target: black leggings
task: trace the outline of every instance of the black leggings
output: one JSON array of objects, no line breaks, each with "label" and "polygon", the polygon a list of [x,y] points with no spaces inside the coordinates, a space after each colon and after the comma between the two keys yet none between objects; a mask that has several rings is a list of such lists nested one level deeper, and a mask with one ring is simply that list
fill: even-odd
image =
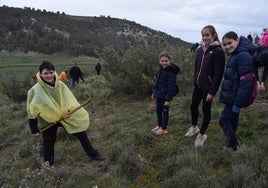
[{"label": "black leggings", "polygon": [[[59,123],[44,131],[42,134],[43,138],[43,145],[44,157],[44,161],[48,161],[52,167],[53,164],[54,166],[54,146],[56,141],[57,135],[57,131],[58,127],[63,126]],[[72,134],[78,138],[83,148],[87,154],[88,156],[92,156],[95,154],[96,150],[93,148],[87,135],[86,132],[81,132]]]},{"label": "black leggings", "polygon": [[211,107],[212,101],[206,101],[206,96],[207,98],[208,91],[200,89],[201,88],[195,87],[192,96],[191,111],[192,121],[192,125],[197,125],[198,118],[199,116],[199,112],[198,108],[200,104],[200,103],[202,99],[202,101],[203,121],[200,129],[200,133],[203,134],[204,134],[210,122],[211,118]]}]

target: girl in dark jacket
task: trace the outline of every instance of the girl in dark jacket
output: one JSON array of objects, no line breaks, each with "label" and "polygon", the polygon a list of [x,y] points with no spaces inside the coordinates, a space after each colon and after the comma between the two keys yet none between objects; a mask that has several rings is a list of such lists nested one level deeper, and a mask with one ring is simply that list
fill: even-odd
[{"label": "girl in dark jacket", "polygon": [[227,33],[223,36],[222,43],[225,50],[230,56],[226,65],[223,83],[222,82],[220,97],[220,102],[226,104],[221,114],[220,118],[219,123],[223,131],[227,138],[226,145],[228,149],[233,150],[237,150],[238,142],[236,136],[236,132],[238,125],[239,118],[240,108],[246,107],[250,105],[252,101],[251,93],[254,82],[255,77],[255,73],[252,55],[253,55],[255,50],[253,45],[247,38],[242,36],[239,38],[235,32],[232,31]]},{"label": "girl in dark jacket", "polygon": [[[194,88],[192,96],[191,109],[192,122],[192,126],[188,130],[185,136],[189,137],[199,132],[193,146],[198,147],[202,146],[207,138],[205,132],[210,122],[211,118],[211,106],[213,99],[216,94],[221,82],[224,70],[225,62],[225,55],[223,50],[220,44],[217,33],[214,27],[210,25],[208,25],[201,30],[202,38],[203,43],[199,47],[196,52],[195,67],[194,84]],[[202,99],[203,120],[200,131],[197,125],[199,114],[198,108],[200,103]]]},{"label": "girl in dark jacket", "polygon": [[153,89],[153,93],[151,97],[152,99],[156,98],[156,104],[157,122],[158,122],[156,127],[152,129],[153,132],[159,135],[168,133],[167,128],[168,123],[169,119],[169,112],[170,102],[175,94],[177,89],[176,80],[176,75],[179,73],[180,69],[177,65],[171,63],[170,60],[171,59],[169,54],[165,51],[160,53],[159,58],[160,66],[157,72],[156,79],[156,81]]},{"label": "girl in dark jacket", "polygon": [[[262,45],[259,45],[255,46],[255,51],[253,56],[254,58],[254,62],[256,74],[256,77],[258,86],[258,90],[261,91],[265,91],[265,82],[267,78],[268,74],[268,47],[260,46]],[[263,69],[262,76],[259,76],[259,71],[258,69],[263,67]]]}]

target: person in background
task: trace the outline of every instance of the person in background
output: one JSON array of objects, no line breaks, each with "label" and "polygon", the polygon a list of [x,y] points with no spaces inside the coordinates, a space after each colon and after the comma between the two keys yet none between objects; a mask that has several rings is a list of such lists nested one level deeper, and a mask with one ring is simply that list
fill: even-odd
[{"label": "person in background", "polygon": [[[87,135],[86,132],[89,126],[89,116],[87,111],[83,108],[81,108],[77,111],[71,114],[70,111],[71,111],[80,105],[66,84],[58,80],[58,76],[56,72],[53,64],[47,61],[43,61],[39,67],[39,71],[36,75],[37,79],[37,83],[33,87],[28,90],[27,99],[27,107],[26,107],[28,115],[30,128],[33,136],[38,137],[42,135],[43,139],[44,160],[44,164],[48,166],[54,166],[54,147],[56,140],[58,127],[63,127],[68,133],[73,135],[78,138],[87,155],[98,161],[101,161],[105,159],[98,151],[93,148]],[[38,127],[38,122],[44,127],[56,123],[41,133]]]},{"label": "person in background", "polygon": [[[201,30],[202,42],[201,46],[196,50],[195,66],[194,79],[194,89],[192,95],[191,110],[192,126],[188,130],[185,135],[186,137],[190,137],[199,132],[194,142],[194,147],[202,147],[207,138],[206,131],[211,119],[211,107],[213,99],[217,92],[221,82],[224,70],[225,64],[225,54],[222,48],[219,40],[218,35],[215,29],[212,25],[207,25]],[[197,125],[199,114],[198,108],[202,100],[203,120],[201,126],[201,130]]]},{"label": "person in background", "polygon": [[97,63],[95,67],[95,69],[97,73],[97,75],[100,75],[101,69],[102,68],[100,64],[101,63]]},{"label": "person in background", "polygon": [[[265,82],[267,78],[268,74],[268,28],[265,28],[261,38],[260,37],[259,43],[256,47],[255,45],[255,52],[253,56],[254,57],[254,61],[256,73],[258,88],[259,91],[265,91]],[[258,69],[261,67],[263,67],[263,70],[262,75],[260,80],[259,71]]]},{"label": "person in background", "polygon": [[36,75],[34,75],[31,77],[31,81],[34,83],[36,83],[37,80]]},{"label": "person in background", "polygon": [[70,70],[70,75],[72,79],[72,81],[71,85],[74,89],[76,83],[79,84],[79,80],[82,76],[82,72],[80,68],[78,66],[76,62],[74,65]]},{"label": "person in background", "polygon": [[84,75],[81,71],[81,74],[80,78],[82,81],[83,84],[85,82],[84,78]]},{"label": "person in background", "polygon": [[246,37],[252,42],[253,42],[253,38],[250,32],[249,35]]},{"label": "person in background", "polygon": [[191,48],[190,50],[191,52],[195,52],[199,45],[199,43],[195,43]]},{"label": "person in background", "polygon": [[62,71],[59,76],[58,79],[63,82],[66,83],[69,81],[67,77],[67,70],[63,71]]},{"label": "person in background", "polygon": [[254,39],[253,43],[254,45],[259,44],[260,38],[257,34],[256,37]]},{"label": "person in background", "polygon": [[168,123],[169,119],[169,115],[170,101],[172,100],[173,96],[176,92],[176,75],[180,72],[180,68],[176,65],[170,62],[171,58],[169,54],[165,51],[162,51],[159,56],[159,60],[160,66],[157,72],[156,79],[156,81],[153,88],[153,92],[151,96],[151,100],[156,99],[156,106],[157,122],[157,126],[151,130],[153,132],[159,135],[165,134],[168,133],[167,128]]},{"label": "person in background", "polygon": [[231,55],[230,56],[227,62],[223,80],[221,88],[220,97],[220,102],[225,104],[224,108],[220,116],[219,123],[226,137],[226,149],[233,151],[237,150],[238,145],[238,141],[236,137],[236,133],[238,125],[240,109],[249,106],[252,98],[251,93],[253,87],[255,74],[255,70],[253,62],[252,56],[255,50],[254,46],[247,38],[242,36],[240,38],[235,32],[231,31],[223,35],[222,42],[223,46],[227,54]]},{"label": "person in background", "polygon": [[267,49],[268,47],[268,28],[266,28],[263,30],[264,32],[262,36],[259,41],[259,44],[265,46]]},{"label": "person in background", "polygon": [[[254,59],[255,71],[257,82],[258,87],[258,91],[265,91],[265,81],[267,80],[268,72],[268,48],[267,48],[260,46],[256,48],[255,47]],[[260,73],[259,68],[263,68],[262,75],[260,75]]]}]

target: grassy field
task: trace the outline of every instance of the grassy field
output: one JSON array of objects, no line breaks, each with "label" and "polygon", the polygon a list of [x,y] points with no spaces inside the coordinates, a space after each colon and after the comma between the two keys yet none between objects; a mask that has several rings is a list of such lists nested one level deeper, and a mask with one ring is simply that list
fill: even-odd
[{"label": "grassy field", "polygon": [[33,138],[30,132],[24,102],[17,104],[2,93],[0,97],[1,122],[0,129],[0,187],[77,187],[120,188],[137,187],[160,188],[164,187],[171,188],[183,187],[220,188],[238,187],[249,188],[263,188],[268,186],[267,172],[268,168],[267,105],[267,93],[261,93],[255,104],[241,111],[239,126],[237,134],[240,142],[240,148],[234,154],[223,150],[224,137],[218,124],[218,119],[223,107],[216,98],[212,107],[212,119],[207,131],[208,138],[203,148],[194,148],[193,143],[195,137],[187,138],[183,136],[191,124],[189,107],[191,100],[191,93],[176,96],[172,102],[168,129],[169,133],[162,136],[155,135],[150,130],[156,125],[155,102],[149,99],[135,100],[129,96],[123,96],[119,99],[111,96],[103,77],[90,74],[98,60],[85,57],[74,58],[61,55],[46,56],[38,54],[28,56],[16,54],[0,54],[1,75],[20,72],[20,76],[28,76],[25,71],[29,69],[34,72],[43,59],[49,60],[55,64],[57,69],[69,68],[76,61],[88,73],[84,82],[72,91],[81,103],[87,96],[86,92],[90,91],[95,103],[96,110],[94,114],[90,113],[90,107],[86,107],[90,114],[91,122],[88,134],[93,144],[107,159],[102,162],[96,162],[86,156],[79,143],[73,136],[67,135],[62,128],[58,133],[58,140],[55,147],[55,168],[47,169],[42,167],[42,139]]},{"label": "grassy field", "polygon": [[98,59],[84,56],[74,57],[68,56],[64,54],[60,54],[48,55],[33,53],[24,54],[22,53],[12,53],[12,54],[4,52],[0,52],[0,63],[1,77],[13,74],[14,75],[31,76],[37,72],[38,68],[42,61],[46,60],[52,62],[55,66],[56,70],[58,74],[65,70],[69,70],[76,62],[84,74],[89,75],[95,74],[94,70],[95,66],[98,62]]}]

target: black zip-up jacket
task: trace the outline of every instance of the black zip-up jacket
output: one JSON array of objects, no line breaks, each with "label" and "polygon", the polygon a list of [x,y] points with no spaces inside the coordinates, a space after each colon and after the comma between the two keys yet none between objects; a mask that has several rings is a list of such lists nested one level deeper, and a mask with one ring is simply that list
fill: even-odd
[{"label": "black zip-up jacket", "polygon": [[[261,45],[257,45],[256,47],[255,45],[255,51],[253,57],[255,68],[257,81],[259,81],[265,82],[267,78],[268,74],[268,47],[265,47]],[[259,74],[258,67],[264,67],[264,68],[261,79],[260,81]]]},{"label": "black zip-up jacket", "polygon": [[218,41],[215,41],[206,48],[203,45],[198,48],[196,52],[195,67],[195,73],[194,86],[195,86],[203,90],[209,91],[207,92],[215,97],[221,82],[223,76],[225,65],[225,54]]},{"label": "black zip-up jacket", "polygon": [[82,76],[82,74],[81,69],[77,66],[76,65],[72,67],[70,71],[70,76],[73,78],[78,78]]}]

